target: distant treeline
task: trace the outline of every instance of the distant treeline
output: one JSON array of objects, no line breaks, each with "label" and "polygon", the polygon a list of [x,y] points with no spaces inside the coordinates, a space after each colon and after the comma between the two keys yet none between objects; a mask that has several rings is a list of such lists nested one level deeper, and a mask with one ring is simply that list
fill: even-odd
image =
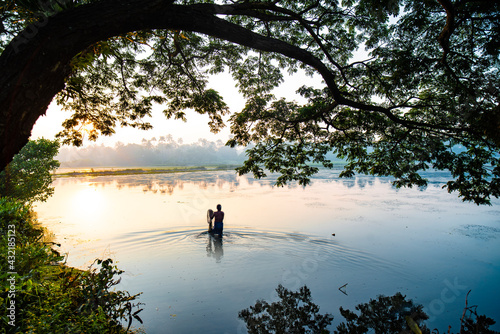
[{"label": "distant treeline", "polygon": [[175,141],[169,136],[167,137],[153,138],[149,140],[143,139],[141,144],[129,144],[117,143],[114,148],[102,145],[94,145],[83,148],[71,147],[62,147],[56,159],[60,161],[62,167],[102,167],[115,166],[119,167],[142,166],[168,166],[213,165],[226,164],[237,165],[242,164],[245,159],[245,155],[243,151],[225,146],[222,141],[212,142],[201,138],[197,143],[189,144],[183,144],[181,140]]},{"label": "distant treeline", "polygon": [[[141,144],[129,144],[117,143],[114,148],[102,145],[95,145],[82,148],[63,146],[56,159],[60,161],[62,167],[76,168],[91,167],[127,167],[150,166],[187,166],[228,165],[241,165],[246,158],[244,150],[227,147],[223,141],[212,142],[205,139],[200,139],[194,144],[183,144],[182,140],[175,140],[170,136],[149,139],[143,139]],[[331,153],[328,158],[333,161],[341,161]]]}]

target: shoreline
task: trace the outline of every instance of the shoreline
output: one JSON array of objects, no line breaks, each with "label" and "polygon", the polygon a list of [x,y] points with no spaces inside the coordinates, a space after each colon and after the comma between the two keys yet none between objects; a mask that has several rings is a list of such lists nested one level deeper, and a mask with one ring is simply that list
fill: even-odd
[{"label": "shoreline", "polygon": [[132,175],[164,174],[169,173],[194,172],[211,171],[217,171],[234,170],[238,165],[222,165],[220,166],[188,166],[170,167],[166,166],[162,167],[133,167],[129,168],[123,167],[109,167],[109,170],[104,167],[95,167],[100,170],[94,170],[94,168],[79,168],[84,170],[79,172],[77,167],[75,171],[55,173],[53,175],[54,178],[72,177],[86,177],[109,176]]}]

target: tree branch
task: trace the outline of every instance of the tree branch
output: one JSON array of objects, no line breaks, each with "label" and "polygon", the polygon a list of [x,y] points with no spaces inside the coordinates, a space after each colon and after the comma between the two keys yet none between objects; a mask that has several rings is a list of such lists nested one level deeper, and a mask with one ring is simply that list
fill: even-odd
[{"label": "tree branch", "polygon": [[[407,127],[419,126],[437,130],[442,128],[437,125],[405,120],[392,113],[390,109],[349,99],[341,91],[336,82],[336,75],[318,58],[306,50],[277,39],[263,36],[243,27],[220,18],[217,14],[234,14],[242,11],[246,7],[257,9],[269,4],[242,3],[220,6],[211,4],[195,5],[172,5],[173,1],[157,0],[107,0],[93,3],[66,10],[48,18],[43,26],[30,26],[8,45],[0,57],[0,142],[2,150],[0,154],[0,169],[4,168],[27,141],[36,120],[44,113],[55,95],[63,89],[66,79],[72,71],[71,61],[75,55],[96,42],[129,32],[151,29],[167,29],[191,31],[207,35],[261,51],[278,53],[284,56],[301,62],[313,68],[322,76],[336,103],[354,108],[383,114],[392,121]],[[36,28],[35,34],[29,33]],[[454,129],[443,129],[449,132]]]}]

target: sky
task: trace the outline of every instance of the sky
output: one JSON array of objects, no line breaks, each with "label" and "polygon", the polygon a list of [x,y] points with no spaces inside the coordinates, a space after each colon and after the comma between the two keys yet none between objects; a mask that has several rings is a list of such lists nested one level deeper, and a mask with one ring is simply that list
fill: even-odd
[{"label": "sky", "polygon": [[[100,136],[96,142],[84,141],[84,146],[95,145],[101,145],[113,147],[119,142],[124,143],[141,143],[143,138],[150,139],[171,134],[175,141],[181,139],[184,144],[196,143],[199,139],[206,139],[214,142],[218,140],[227,141],[230,136],[229,123],[217,134],[211,133],[208,124],[210,118],[206,115],[201,115],[193,111],[186,112],[187,122],[172,119],[167,120],[161,112],[162,108],[158,107],[154,110],[151,118],[146,118],[153,126],[152,130],[145,131],[128,127],[124,128],[116,127],[116,133],[111,136]],[[33,129],[31,139],[43,138],[54,139],[56,134],[62,130],[62,122],[71,115],[69,111],[63,111],[54,101],[48,109],[46,115],[39,118]],[[245,101],[239,92],[234,82],[229,74],[223,73],[211,78],[209,86],[219,92],[223,97],[231,112],[240,111],[244,106]],[[318,77],[312,78],[302,73],[298,73],[292,76],[287,76],[283,84],[273,92],[278,98],[282,97],[299,102],[304,102],[303,98],[295,93],[298,88],[305,85],[320,87],[322,83]],[[226,116],[225,121],[230,117]]]}]

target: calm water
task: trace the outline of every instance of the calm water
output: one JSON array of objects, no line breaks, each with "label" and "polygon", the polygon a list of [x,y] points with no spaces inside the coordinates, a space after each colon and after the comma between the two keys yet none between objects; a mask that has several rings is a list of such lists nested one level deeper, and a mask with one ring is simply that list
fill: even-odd
[{"label": "calm water", "polygon": [[[141,315],[146,333],[246,333],[244,323],[237,318],[238,311],[253,305],[257,299],[276,300],[275,289],[279,283],[292,290],[306,284],[311,289],[314,302],[320,306],[320,312],[335,314],[332,329],[343,319],[338,313],[339,306],[351,308],[380,294],[391,295],[399,291],[423,305],[431,318],[430,326],[446,332],[448,324],[457,332],[466,294],[470,289],[469,304],[479,304],[478,311],[500,321],[500,201],[495,201],[493,206],[481,207],[462,202],[454,194],[450,195],[439,186],[446,180],[440,173],[429,174],[431,185],[425,190],[392,188],[388,179],[362,176],[351,179],[338,179],[338,171],[321,171],[310,187],[272,188],[272,179],[258,181],[248,177],[238,177],[231,171],[134,176],[83,178],[60,178],[54,181],[55,193],[49,201],[37,206],[39,218],[61,244],[62,253],[68,253],[68,265],[85,268],[96,258],[114,258],[125,272],[120,287],[132,293],[143,292],[139,300],[145,304]],[[206,235],[206,210],[221,202],[225,215],[225,236],[221,242]],[[344,293],[338,289],[346,283]]]}]

